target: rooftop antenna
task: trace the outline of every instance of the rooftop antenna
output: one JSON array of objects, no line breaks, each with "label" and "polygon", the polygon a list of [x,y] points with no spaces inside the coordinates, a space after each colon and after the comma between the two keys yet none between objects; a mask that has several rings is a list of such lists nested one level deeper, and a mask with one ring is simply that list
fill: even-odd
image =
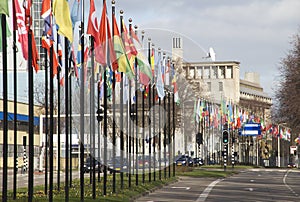
[{"label": "rooftop antenna", "polygon": [[209,49],[209,52],[208,52],[206,57],[202,57],[205,58],[211,58],[212,61],[215,61],[216,59],[216,54],[211,46]]}]

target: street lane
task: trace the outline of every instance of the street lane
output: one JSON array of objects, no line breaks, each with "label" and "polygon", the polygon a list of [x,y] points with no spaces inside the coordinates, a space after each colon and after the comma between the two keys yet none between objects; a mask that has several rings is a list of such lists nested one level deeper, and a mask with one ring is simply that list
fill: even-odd
[{"label": "street lane", "polygon": [[283,201],[296,202],[300,201],[300,170],[295,169],[291,170],[283,169],[252,169],[245,171],[241,171],[240,173],[224,179],[206,178],[202,178],[180,177],[178,182],[174,183],[138,199],[135,201],[200,201],[218,202],[235,201],[253,201],[257,202],[262,201]]}]

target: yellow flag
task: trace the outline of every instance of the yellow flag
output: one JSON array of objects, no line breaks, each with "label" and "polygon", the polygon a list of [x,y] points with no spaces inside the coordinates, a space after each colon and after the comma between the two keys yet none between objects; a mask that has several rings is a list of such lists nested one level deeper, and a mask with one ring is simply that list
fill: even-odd
[{"label": "yellow flag", "polygon": [[58,25],[59,29],[58,28],[58,33],[66,37],[67,37],[70,42],[73,42],[73,33],[72,24],[69,7],[68,2],[67,0],[54,0],[53,5],[53,13],[55,17],[56,23]]}]

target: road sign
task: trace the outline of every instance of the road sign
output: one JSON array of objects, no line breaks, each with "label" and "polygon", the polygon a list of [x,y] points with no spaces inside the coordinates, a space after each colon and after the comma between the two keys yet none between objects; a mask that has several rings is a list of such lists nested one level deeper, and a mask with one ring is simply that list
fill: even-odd
[{"label": "road sign", "polygon": [[258,123],[253,123],[249,124],[245,124],[243,128],[239,130],[239,135],[246,136],[256,136],[261,134],[261,125]]}]

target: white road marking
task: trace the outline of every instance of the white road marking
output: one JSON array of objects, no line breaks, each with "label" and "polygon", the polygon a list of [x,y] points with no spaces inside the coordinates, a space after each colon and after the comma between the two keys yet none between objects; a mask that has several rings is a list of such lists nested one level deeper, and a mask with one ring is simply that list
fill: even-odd
[{"label": "white road marking", "polygon": [[254,180],[250,180],[250,182],[254,182]]},{"label": "white road marking", "polygon": [[208,196],[210,192],[216,184],[223,180],[224,179],[218,179],[209,184],[206,188],[201,194],[198,198],[197,201],[198,202],[200,202],[205,201]]},{"label": "white road marking", "polygon": [[288,170],[284,176],[283,178],[283,182],[286,187],[294,194],[296,195],[294,196],[298,196],[298,194],[287,184],[286,179],[288,175],[288,173],[292,171],[293,170]]},{"label": "white road marking", "polygon": [[191,188],[189,187],[172,187],[170,188],[177,189],[184,189],[189,190]]}]

